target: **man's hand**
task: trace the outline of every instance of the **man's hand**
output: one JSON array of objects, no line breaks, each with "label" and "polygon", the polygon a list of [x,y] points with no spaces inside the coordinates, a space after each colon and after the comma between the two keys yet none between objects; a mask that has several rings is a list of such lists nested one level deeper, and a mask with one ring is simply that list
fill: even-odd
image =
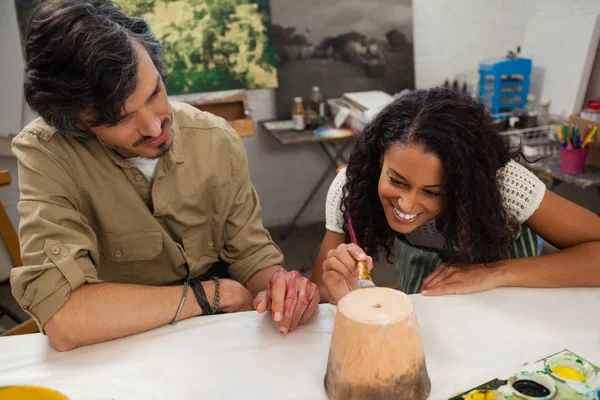
[{"label": "man's hand", "polygon": [[372,257],[368,256],[360,247],[352,243],[350,244],[341,244],[336,249],[328,251],[327,258],[323,264],[323,271],[322,280],[326,288],[330,295],[330,302],[335,305],[345,295],[351,291],[358,288],[358,272],[356,266],[359,261],[366,262],[369,272],[373,266]]},{"label": "man's hand", "polygon": [[420,292],[425,295],[429,296],[451,294],[465,294],[481,292],[504,286],[504,270],[500,265],[488,264],[476,264],[464,266],[452,265],[443,263],[427,277],[424,280]]},{"label": "man's hand", "polygon": [[281,268],[273,274],[269,282],[268,289],[258,293],[254,301],[254,307],[260,315],[270,308],[274,322],[279,322],[279,331],[285,335],[295,329],[298,324],[301,324],[308,320],[318,306],[320,299],[319,291],[317,285],[302,276],[296,271],[287,272]]},{"label": "man's hand", "polygon": [[[253,305],[254,297],[250,291],[240,283],[231,279],[220,279],[220,292],[219,311],[226,313],[249,311],[254,309]],[[207,281],[202,284],[207,282],[211,283],[211,294],[208,299],[211,305],[214,298],[214,281]]]}]

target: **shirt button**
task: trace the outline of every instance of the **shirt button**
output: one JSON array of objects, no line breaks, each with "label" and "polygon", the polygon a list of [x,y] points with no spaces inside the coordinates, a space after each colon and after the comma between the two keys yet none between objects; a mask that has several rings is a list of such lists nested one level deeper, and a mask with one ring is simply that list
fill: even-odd
[{"label": "shirt button", "polygon": [[210,241],[210,239],[207,243],[208,247],[212,248],[213,246],[213,241]]},{"label": "shirt button", "polygon": [[60,252],[60,248],[57,246],[52,246],[51,249],[51,253],[54,255],[58,255]]},{"label": "shirt button", "polygon": [[135,176],[135,180],[137,181],[141,181],[143,178],[144,177],[140,174],[139,174]]},{"label": "shirt button", "polygon": [[124,253],[120,250],[116,250],[114,253],[114,256],[118,258],[120,258],[123,254]]}]

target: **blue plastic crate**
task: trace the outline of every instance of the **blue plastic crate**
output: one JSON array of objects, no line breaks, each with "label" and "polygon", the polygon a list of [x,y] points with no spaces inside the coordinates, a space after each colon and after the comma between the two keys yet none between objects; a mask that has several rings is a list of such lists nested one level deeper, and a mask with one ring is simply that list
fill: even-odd
[{"label": "blue plastic crate", "polygon": [[531,69],[532,71],[532,63],[531,59],[523,58],[504,58],[506,59],[489,60],[481,62],[479,68],[480,79],[479,90],[479,95],[482,100],[488,107],[492,114],[510,113],[511,110],[517,108],[524,108],[527,103],[527,96],[529,92]]}]

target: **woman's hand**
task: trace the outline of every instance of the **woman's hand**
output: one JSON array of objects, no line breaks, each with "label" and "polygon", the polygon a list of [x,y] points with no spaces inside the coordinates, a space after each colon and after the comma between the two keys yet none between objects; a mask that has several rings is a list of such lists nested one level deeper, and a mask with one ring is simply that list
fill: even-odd
[{"label": "woman's hand", "polygon": [[356,266],[357,262],[361,261],[366,262],[369,270],[373,268],[373,262],[371,257],[366,255],[364,251],[358,246],[354,244],[341,244],[336,249],[328,251],[327,258],[323,264],[323,271],[322,280],[330,296],[329,300],[332,304],[336,304],[345,295],[358,287],[358,272]]},{"label": "woman's hand", "polygon": [[443,263],[427,277],[424,280],[420,292],[424,295],[430,296],[452,294],[466,294],[487,291],[498,287],[505,286],[505,272],[499,262],[494,263],[465,265],[467,266],[453,265]]}]

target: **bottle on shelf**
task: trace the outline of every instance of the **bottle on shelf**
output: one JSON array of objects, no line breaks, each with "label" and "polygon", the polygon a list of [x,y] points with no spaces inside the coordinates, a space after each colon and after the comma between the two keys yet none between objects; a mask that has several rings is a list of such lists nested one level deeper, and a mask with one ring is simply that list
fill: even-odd
[{"label": "bottle on shelf", "polygon": [[325,104],[322,96],[320,92],[320,88],[317,86],[312,87],[312,93],[311,95],[309,108],[316,113],[321,117],[325,117]]},{"label": "bottle on shelf", "polygon": [[306,108],[305,119],[306,129],[315,129],[319,126],[321,117],[320,116],[322,111],[324,115],[324,104],[320,92],[319,88],[316,86],[312,88],[312,92],[308,100],[308,103]]},{"label": "bottle on shelf", "polygon": [[293,129],[297,131],[303,131],[306,127],[304,114],[305,112],[303,104],[301,97],[294,97],[294,104],[292,112]]}]

